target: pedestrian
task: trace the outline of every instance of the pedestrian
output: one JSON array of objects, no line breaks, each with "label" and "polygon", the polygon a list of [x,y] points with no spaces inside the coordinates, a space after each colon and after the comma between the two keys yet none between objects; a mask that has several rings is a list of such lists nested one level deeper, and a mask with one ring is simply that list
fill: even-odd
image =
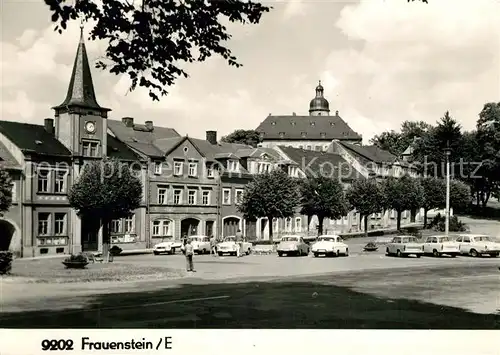
[{"label": "pedestrian", "polygon": [[213,254],[213,256],[217,256],[217,241],[215,237],[216,236],[212,236],[212,238],[210,240],[211,250],[211,254]]},{"label": "pedestrian", "polygon": [[238,229],[236,233],[236,241],[237,255],[238,259],[241,255],[241,251],[242,247],[241,242],[242,244],[242,237],[243,237],[242,233],[240,229]]},{"label": "pedestrian", "polygon": [[193,262],[193,258],[194,252],[193,247],[190,240],[187,240],[185,247],[186,267],[188,272],[195,272]]}]

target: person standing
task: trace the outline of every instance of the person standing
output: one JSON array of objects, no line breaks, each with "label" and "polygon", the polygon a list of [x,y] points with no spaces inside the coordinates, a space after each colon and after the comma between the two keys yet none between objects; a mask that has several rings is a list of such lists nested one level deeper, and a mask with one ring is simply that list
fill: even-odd
[{"label": "person standing", "polygon": [[210,240],[211,252],[211,253],[213,256],[217,256],[217,241],[215,237],[216,236],[212,236]]},{"label": "person standing", "polygon": [[243,235],[240,229],[238,229],[236,233],[236,241],[237,253],[237,257],[240,257],[241,255],[241,251],[242,247],[241,242],[242,244],[242,239]]},{"label": "person standing", "polygon": [[188,272],[195,272],[194,268],[193,261],[194,250],[190,240],[187,240],[186,244],[184,246],[184,251],[186,259],[186,267]]}]

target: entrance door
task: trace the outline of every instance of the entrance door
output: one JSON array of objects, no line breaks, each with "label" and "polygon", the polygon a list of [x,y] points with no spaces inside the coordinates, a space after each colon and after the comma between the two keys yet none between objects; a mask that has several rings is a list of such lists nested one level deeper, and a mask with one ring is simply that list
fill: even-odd
[{"label": "entrance door", "polygon": [[81,239],[82,251],[98,251],[98,234],[100,227],[100,222],[98,219],[88,218],[82,217],[81,224]]},{"label": "entrance door", "polygon": [[229,217],[224,219],[223,226],[223,236],[234,236],[238,230],[239,229],[239,225],[240,219],[235,217]]},{"label": "entrance door", "polygon": [[214,221],[206,221],[205,228],[205,232],[206,236],[211,237],[214,235]]},{"label": "entrance door", "polygon": [[15,227],[9,222],[4,220],[0,220],[0,251],[8,251],[11,243],[11,241],[15,231]]},{"label": "entrance door", "polygon": [[249,240],[255,240],[257,236],[256,231],[257,230],[256,221],[248,220],[247,219],[245,223],[246,225],[245,235],[248,241]]},{"label": "entrance door", "polygon": [[192,218],[188,218],[181,221],[181,237],[191,236],[194,235],[198,235],[199,220]]}]

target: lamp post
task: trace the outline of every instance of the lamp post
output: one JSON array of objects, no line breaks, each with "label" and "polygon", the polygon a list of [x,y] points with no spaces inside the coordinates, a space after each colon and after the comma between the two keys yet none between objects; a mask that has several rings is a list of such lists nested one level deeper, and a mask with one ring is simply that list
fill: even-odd
[{"label": "lamp post", "polygon": [[443,151],[445,152],[446,160],[446,202],[445,223],[445,235],[448,236],[449,232],[450,210],[450,160],[451,150],[448,145],[447,148]]}]

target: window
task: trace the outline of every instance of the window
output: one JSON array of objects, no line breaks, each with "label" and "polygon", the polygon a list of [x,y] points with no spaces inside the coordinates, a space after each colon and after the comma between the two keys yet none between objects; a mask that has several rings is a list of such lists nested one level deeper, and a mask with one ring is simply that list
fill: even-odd
[{"label": "window", "polygon": [[153,222],[152,235],[155,236],[172,236],[173,234],[173,225],[171,221],[167,220],[155,220]]},{"label": "window", "polygon": [[286,218],[285,221],[285,231],[287,232],[291,232],[292,230],[292,219],[290,218]]},{"label": "window", "polygon": [[127,217],[125,220],[125,227],[124,232],[127,233],[133,233],[135,228],[134,229],[134,225],[135,215],[134,215]]},{"label": "window", "polygon": [[215,177],[215,171],[213,166],[208,166],[207,169],[207,175],[210,179],[211,178]]},{"label": "window", "polygon": [[98,142],[83,142],[83,154],[84,156],[93,157],[97,157],[98,155]]},{"label": "window", "polygon": [[323,150],[326,151],[327,151],[329,146],[328,145],[324,145]]},{"label": "window", "polygon": [[154,167],[154,173],[157,175],[161,175],[162,171],[162,163],[160,162],[155,162]]},{"label": "window", "polygon": [[243,194],[243,190],[239,189],[236,189],[235,192],[235,204],[240,204],[242,202]]},{"label": "window", "polygon": [[289,176],[294,177],[299,177],[299,171],[298,167],[293,166],[289,166],[288,168],[288,172]]},{"label": "window", "polygon": [[66,235],[66,213],[55,213],[54,218],[54,235]]},{"label": "window", "polygon": [[17,200],[17,186],[16,182],[13,182],[11,186],[12,186],[12,191],[11,189],[12,197],[12,202],[16,202]]},{"label": "window", "polygon": [[193,177],[197,176],[197,171],[198,163],[191,163],[193,162],[189,163],[188,174],[188,176]]},{"label": "window", "polygon": [[189,190],[188,193],[188,204],[191,205],[195,205],[196,203],[197,191],[195,190]]},{"label": "window", "polygon": [[229,160],[228,163],[228,171],[229,171],[233,172],[238,171],[238,161],[234,160]]},{"label": "window", "polygon": [[56,172],[55,183],[55,187],[54,192],[57,193],[61,193],[65,192],[66,188],[66,184],[67,170],[57,170]]},{"label": "window", "polygon": [[306,147],[307,150],[312,150],[312,146],[311,145],[307,145],[307,149]]},{"label": "window", "polygon": [[222,201],[224,205],[230,205],[231,203],[231,189],[223,189],[223,201]]},{"label": "window", "polygon": [[279,219],[277,218],[273,218],[273,233],[278,233],[279,231]]},{"label": "window", "polygon": [[321,146],[320,145],[316,145],[315,147],[315,151],[321,151]]},{"label": "window", "polygon": [[321,138],[325,138],[326,137],[326,133],[325,132],[321,132],[320,135]]},{"label": "window", "polygon": [[302,219],[299,217],[298,216],[295,220],[295,232],[299,232],[298,233],[302,232]]},{"label": "window", "polygon": [[158,187],[158,204],[167,204],[167,191],[168,191],[167,187],[163,186],[162,187]]},{"label": "window", "polygon": [[47,235],[49,234],[50,214],[51,213],[39,213],[38,216],[38,235]]},{"label": "window", "polygon": [[306,137],[307,133],[305,132],[301,132],[301,137]]},{"label": "window", "polygon": [[122,229],[121,227],[122,227],[121,219],[116,219],[111,221],[110,232],[113,233],[120,233]]},{"label": "window", "polygon": [[285,135],[285,132],[279,132],[280,139],[281,137],[282,139]]},{"label": "window", "polygon": [[175,189],[174,192],[174,204],[182,204],[182,190],[179,189]]},{"label": "window", "polygon": [[470,243],[470,238],[468,237],[463,237],[463,242],[466,243]]},{"label": "window", "polygon": [[47,169],[40,169],[38,172],[38,192],[48,192],[49,190],[49,170]]},{"label": "window", "polygon": [[305,147],[303,145],[299,145],[299,148],[302,149]]},{"label": "window", "polygon": [[174,175],[178,176],[182,175],[183,167],[183,162],[177,161],[175,161],[174,164]]},{"label": "window", "polygon": [[205,205],[209,205],[210,203],[210,191],[203,191],[202,194],[202,204]]}]

